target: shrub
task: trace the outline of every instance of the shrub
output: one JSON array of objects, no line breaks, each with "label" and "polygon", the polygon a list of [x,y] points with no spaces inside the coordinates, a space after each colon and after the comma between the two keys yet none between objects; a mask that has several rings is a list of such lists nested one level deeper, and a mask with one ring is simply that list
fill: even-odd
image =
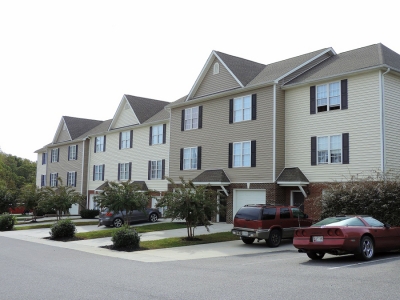
[{"label": "shrub", "polygon": [[80,212],[80,214],[81,218],[86,219],[93,219],[100,214],[98,209],[82,209]]},{"label": "shrub", "polygon": [[50,210],[38,209],[36,211],[36,215],[38,216],[42,216],[50,214],[56,214],[58,213],[54,210]]},{"label": "shrub", "polygon": [[123,225],[123,226],[117,229],[115,229],[112,235],[112,240],[114,248],[118,249],[125,248],[133,250],[139,248],[140,241],[140,237],[136,230],[134,228],[130,228],[129,225]]},{"label": "shrub", "polygon": [[51,239],[68,238],[73,238],[75,235],[76,231],[76,227],[74,223],[69,219],[63,219],[65,220],[60,220],[51,227],[50,236],[51,234]]},{"label": "shrub", "polygon": [[16,222],[16,217],[12,215],[8,214],[3,214],[1,215],[0,216],[0,231],[5,231],[12,230]]}]

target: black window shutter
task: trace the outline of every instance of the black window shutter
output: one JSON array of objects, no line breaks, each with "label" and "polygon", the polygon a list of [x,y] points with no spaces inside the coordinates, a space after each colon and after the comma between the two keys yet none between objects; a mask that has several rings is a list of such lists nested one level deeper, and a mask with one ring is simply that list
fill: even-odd
[{"label": "black window shutter", "polygon": [[104,182],[105,168],[105,164],[103,164],[103,170],[102,175],[102,179]]},{"label": "black window shutter", "polygon": [[201,170],[201,155],[202,147],[200,146],[198,146],[197,151],[197,170]]},{"label": "black window shutter", "polygon": [[72,185],[72,182],[69,182],[69,173],[71,172],[67,172],[67,178],[66,176],[67,180],[67,186]]},{"label": "black window shutter", "polygon": [[310,86],[310,114],[315,114],[316,112],[316,87],[314,86]]},{"label": "black window shutter", "polygon": [[311,137],[311,165],[317,165],[317,138],[318,137],[315,136]]},{"label": "black window shutter", "polygon": [[78,158],[78,145],[76,145],[76,161]]},{"label": "black window shutter", "polygon": [[130,162],[129,165],[129,180],[131,180],[131,175],[132,171],[131,173],[132,169],[132,162]]},{"label": "black window shutter", "polygon": [[257,112],[257,94],[252,94],[252,120],[256,120]]},{"label": "black window shutter", "polygon": [[59,162],[59,148],[57,148],[57,162]]},{"label": "black window shutter", "polygon": [[68,162],[70,159],[70,152],[71,146],[68,146]]},{"label": "black window shutter", "polygon": [[348,94],[347,89],[348,91],[347,84],[347,79],[341,81],[341,109],[348,109]]},{"label": "black window shutter", "polygon": [[228,168],[232,168],[233,151],[233,143],[229,143],[228,159]]},{"label": "black window shutter", "polygon": [[149,144],[151,147],[152,143],[152,126],[150,126],[149,131]]},{"label": "black window shutter", "polygon": [[133,130],[130,130],[130,148],[132,148],[133,144]]},{"label": "black window shutter", "polygon": [[182,147],[180,150],[180,170],[183,170],[183,154],[184,150]]},{"label": "black window shutter", "polygon": [[252,140],[251,143],[251,167],[256,167],[256,140]]},{"label": "black window shutter", "polygon": [[119,135],[119,149],[121,149],[122,139],[122,132],[120,132]]},{"label": "black window shutter", "polygon": [[74,180],[75,178],[74,183],[74,187],[76,187],[77,176],[77,172],[75,172]]},{"label": "black window shutter", "polygon": [[151,161],[148,161],[148,180],[151,180]]},{"label": "black window shutter", "polygon": [[349,164],[349,133],[343,133],[342,136],[342,144],[343,162],[341,163],[345,164]]},{"label": "black window shutter", "polygon": [[58,185],[58,173],[56,173],[56,188]]},{"label": "black window shutter", "polygon": [[199,110],[198,121],[198,128],[201,129],[202,127],[202,120],[203,110],[203,106],[199,106]]},{"label": "black window shutter", "polygon": [[182,110],[181,115],[181,131],[184,131],[185,115],[185,110]]},{"label": "black window shutter", "polygon": [[106,136],[104,136],[104,140],[103,149],[104,153],[106,150]]},{"label": "black window shutter", "polygon": [[230,99],[229,102],[229,123],[233,123],[233,99]]},{"label": "black window shutter", "polygon": [[118,163],[118,173],[117,178],[118,176],[118,182],[120,179],[120,163]]},{"label": "black window shutter", "polygon": [[94,153],[96,153],[96,147],[97,141],[97,137],[95,137],[94,142]]},{"label": "black window shutter", "polygon": [[163,124],[163,144],[166,144],[166,124]]},{"label": "black window shutter", "polygon": [[162,179],[165,179],[165,159],[163,159],[162,162]]},{"label": "black window shutter", "polygon": [[46,164],[45,163],[45,153],[42,153],[42,165]]},{"label": "black window shutter", "polygon": [[93,182],[95,179],[95,165],[93,165]]}]

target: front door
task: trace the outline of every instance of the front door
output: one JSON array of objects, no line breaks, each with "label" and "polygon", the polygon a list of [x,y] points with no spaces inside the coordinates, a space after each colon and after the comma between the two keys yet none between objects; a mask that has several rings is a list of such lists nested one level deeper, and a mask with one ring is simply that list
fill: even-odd
[{"label": "front door", "polygon": [[302,192],[300,191],[292,191],[292,205],[300,208],[300,210],[304,211],[304,196]]},{"label": "front door", "polygon": [[226,222],[226,195],[221,191],[219,195],[218,196],[218,200],[219,206],[220,204],[219,211],[217,217],[217,222]]}]

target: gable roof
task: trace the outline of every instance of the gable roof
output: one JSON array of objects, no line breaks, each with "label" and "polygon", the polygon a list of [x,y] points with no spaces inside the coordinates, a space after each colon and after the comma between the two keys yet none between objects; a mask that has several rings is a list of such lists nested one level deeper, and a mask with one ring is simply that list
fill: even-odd
[{"label": "gable roof", "polygon": [[125,97],[131,106],[135,113],[140,123],[142,123],[160,111],[164,109],[164,107],[170,102],[165,101],[157,100],[146,98],[129,95],[124,94]]},{"label": "gable roof", "polygon": [[361,71],[379,67],[388,67],[400,73],[400,55],[380,43],[340,53],[329,58],[317,66],[309,70],[286,84],[287,86],[300,84],[318,80],[323,80],[332,77]]},{"label": "gable roof", "polygon": [[203,184],[212,183],[224,183],[226,184],[231,182],[223,169],[217,169],[215,170],[206,170],[193,179],[192,182],[198,184],[205,183]]},{"label": "gable roof", "polygon": [[61,119],[53,140],[53,144],[55,144],[57,140],[58,137],[63,129],[64,125],[65,124],[67,132],[68,132],[69,138],[70,141],[74,140],[85,133],[86,132],[95,127],[103,122],[104,121],[88,119],[72,117],[67,116],[63,116]]},{"label": "gable roof", "polygon": [[285,168],[278,177],[276,181],[279,184],[291,184],[300,183],[307,184],[310,182],[307,178],[298,167],[293,167],[291,168]]}]

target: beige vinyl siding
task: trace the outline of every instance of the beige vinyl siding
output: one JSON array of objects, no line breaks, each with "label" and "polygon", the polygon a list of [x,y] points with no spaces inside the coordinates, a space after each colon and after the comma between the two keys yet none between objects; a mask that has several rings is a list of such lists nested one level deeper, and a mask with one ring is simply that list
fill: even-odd
[{"label": "beige vinyl siding", "polygon": [[67,129],[61,129],[61,130],[56,141],[56,143],[64,142],[67,141],[71,140],[70,134],[69,133]]},{"label": "beige vinyl siding", "polygon": [[[41,187],[41,175],[46,175],[46,171],[47,163],[46,164],[42,164],[42,156],[43,152],[37,154],[37,162],[36,179],[36,186]],[[46,179],[47,181],[47,178]]]},{"label": "beige vinyl siding", "polygon": [[285,92],[277,86],[276,91],[276,148],[275,152],[276,157],[275,176],[275,180],[285,167]]},{"label": "beige vinyl siding", "polygon": [[149,190],[164,191],[167,189],[167,180],[148,180],[148,160],[160,160],[165,159],[165,176],[169,175],[168,165],[169,166],[168,154],[169,146],[169,125],[167,121],[167,133],[166,144],[149,145],[149,130],[150,126],[138,127],[133,130],[133,147],[119,150],[119,132],[108,133],[106,139],[106,152],[100,152],[94,153],[94,138],[91,139],[90,149],[89,180],[88,189],[93,190],[101,185],[104,181],[93,181],[93,166],[105,164],[104,180],[114,181],[118,181],[118,163],[132,163],[131,181],[145,181]]},{"label": "beige vinyl siding", "polygon": [[[291,89],[285,91],[286,100],[285,104],[286,118],[285,126],[286,138],[286,167],[299,167],[311,182],[319,182],[348,179],[351,175],[364,174],[380,168],[381,159],[380,150],[380,107],[379,84],[379,73],[377,71],[348,78],[348,109],[323,112],[310,115],[310,85]],[[350,164],[334,164],[311,166],[311,137],[342,134],[349,132]]]},{"label": "beige vinyl siding", "polygon": [[384,82],[385,110],[384,108],[385,116],[385,152],[386,156],[385,163],[385,170],[387,171],[400,172],[400,121],[400,77],[389,73],[384,76]]},{"label": "beige vinyl siding", "polygon": [[[237,82],[229,72],[217,58],[215,58],[197,90],[193,98],[197,98],[203,96],[211,94],[240,87],[239,83]],[[213,74],[213,70],[215,62],[219,62],[219,74]]]},{"label": "beige vinyl siding", "polygon": [[[194,178],[205,170],[224,169],[231,182],[272,182],[272,128],[273,112],[272,106],[273,100],[273,87],[267,87],[263,89],[259,89],[246,93],[241,93],[234,96],[220,98],[200,103],[203,107],[203,116],[202,129],[197,129],[185,131],[181,131],[181,112],[185,107],[172,109],[171,116],[171,136],[170,159],[170,175],[175,181],[179,181],[179,176],[183,176],[186,180]],[[236,142],[251,141],[252,139],[257,141],[256,161],[257,167],[228,168],[229,143]],[[252,120],[229,124],[229,99],[236,97],[254,94],[257,94],[257,120]],[[202,146],[202,170],[180,170],[180,149],[188,147],[197,147]]]},{"label": "beige vinyl siding", "polygon": [[[126,103],[120,112],[119,116],[116,118],[118,118],[114,126],[113,127],[114,129],[121,128],[128,126],[135,125],[133,124],[138,124],[139,122],[136,116],[131,108],[128,103]],[[130,108],[125,108],[127,106]]]}]

